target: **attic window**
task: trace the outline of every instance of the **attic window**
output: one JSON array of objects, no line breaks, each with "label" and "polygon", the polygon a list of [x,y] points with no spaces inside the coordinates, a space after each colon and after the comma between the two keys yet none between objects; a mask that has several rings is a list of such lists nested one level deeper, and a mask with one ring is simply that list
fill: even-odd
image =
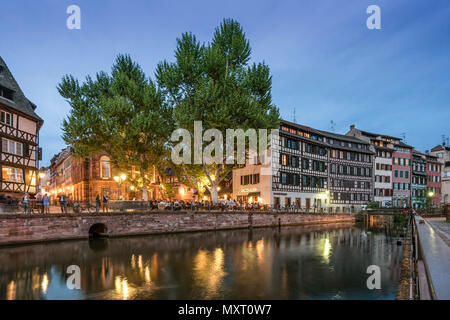
[{"label": "attic window", "polygon": [[12,126],[12,120],[13,118],[11,113],[5,112],[4,111],[0,111],[0,122],[6,124],[10,126]]},{"label": "attic window", "polygon": [[0,86],[0,96],[12,101],[13,99],[14,91],[4,87]]}]

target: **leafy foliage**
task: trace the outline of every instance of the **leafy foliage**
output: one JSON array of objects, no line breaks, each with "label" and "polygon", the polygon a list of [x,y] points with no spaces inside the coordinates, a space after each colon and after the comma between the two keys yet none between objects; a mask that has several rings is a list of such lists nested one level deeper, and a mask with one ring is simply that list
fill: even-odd
[{"label": "leafy foliage", "polygon": [[66,143],[72,145],[76,156],[85,157],[100,151],[105,151],[109,154],[114,165],[122,171],[128,173],[128,177],[135,186],[142,188],[146,197],[146,191],[151,179],[151,173],[154,165],[159,171],[163,168],[167,159],[168,149],[167,142],[173,129],[172,112],[171,106],[165,103],[163,94],[152,80],[147,78],[139,65],[131,60],[128,55],[119,55],[112,69],[111,76],[105,72],[98,72],[94,79],[88,76],[83,84],[70,75],[64,76],[58,87],[59,93],[67,100],[71,107],[70,114],[63,122],[63,138]]},{"label": "leafy foliage", "polygon": [[[219,129],[225,138],[226,129],[274,129],[279,127],[279,112],[272,102],[271,90],[272,82],[269,67],[264,63],[254,63],[250,65],[251,51],[250,45],[239,23],[230,19],[225,19],[216,30],[211,43],[201,44],[192,33],[184,33],[177,41],[177,46],[175,50],[175,62],[164,61],[158,64],[156,72],[156,78],[168,104],[174,108],[174,118],[176,126],[189,130],[193,138],[194,121],[202,121],[203,132],[211,128]],[[183,171],[185,179],[200,182],[205,176],[208,182],[207,186],[213,195],[217,195],[216,188],[220,182],[236,165],[216,163],[209,165],[204,163],[200,165],[183,165]]]}]

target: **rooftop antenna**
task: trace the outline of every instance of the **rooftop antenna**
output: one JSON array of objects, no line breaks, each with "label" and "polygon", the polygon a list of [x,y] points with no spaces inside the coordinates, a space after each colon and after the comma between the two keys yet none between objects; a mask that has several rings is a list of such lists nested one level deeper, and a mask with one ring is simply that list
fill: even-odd
[{"label": "rooftop antenna", "polygon": [[330,122],[330,130],[333,132],[335,132],[335,123],[332,119]]},{"label": "rooftop antenna", "polygon": [[293,122],[296,123],[296,118],[295,107],[293,110]]},{"label": "rooftop antenna", "polygon": [[444,135],[442,135],[442,145],[445,146],[446,146],[447,143],[448,145],[448,138]]},{"label": "rooftop antenna", "polygon": [[405,133],[401,133],[401,135],[403,142],[406,142],[406,134]]}]

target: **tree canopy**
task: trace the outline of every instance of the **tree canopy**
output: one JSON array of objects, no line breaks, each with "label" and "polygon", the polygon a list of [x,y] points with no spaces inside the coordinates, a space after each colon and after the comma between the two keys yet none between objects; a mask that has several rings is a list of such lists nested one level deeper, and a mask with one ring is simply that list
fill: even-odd
[{"label": "tree canopy", "polygon": [[144,200],[147,200],[147,189],[151,181],[154,166],[161,173],[166,165],[168,148],[167,142],[173,130],[173,116],[172,107],[165,102],[164,95],[154,82],[147,77],[139,65],[131,60],[128,55],[118,55],[110,75],[105,72],[98,72],[94,78],[88,76],[82,84],[71,75],[65,75],[57,88],[62,97],[66,99],[71,107],[68,117],[64,120],[62,125],[64,142],[73,146],[75,156],[86,157],[96,152],[105,151],[110,155],[113,165],[126,174],[131,183],[143,191]]},{"label": "tree canopy", "polygon": [[[251,47],[239,23],[231,19],[225,19],[215,31],[212,41],[207,44],[201,44],[193,33],[184,33],[177,41],[174,62],[163,61],[157,65],[156,78],[168,104],[174,109],[174,119],[176,127],[187,129],[194,138],[194,121],[202,121],[203,132],[212,128],[218,129],[225,137],[227,129],[275,129],[279,127],[279,110],[273,103],[271,94],[272,80],[269,68],[264,62],[249,64],[251,57]],[[201,165],[193,164],[182,164],[185,176],[196,181],[202,180],[202,175],[207,177],[207,185],[215,203],[217,199],[217,187],[222,180],[237,164],[226,164],[224,159],[219,163],[208,164],[203,161]]]}]

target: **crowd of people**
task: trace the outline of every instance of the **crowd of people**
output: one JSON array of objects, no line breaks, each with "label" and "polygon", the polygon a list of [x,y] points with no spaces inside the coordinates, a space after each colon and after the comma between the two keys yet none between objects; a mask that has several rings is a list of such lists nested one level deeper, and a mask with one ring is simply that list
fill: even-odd
[{"label": "crowd of people", "polygon": [[149,204],[151,210],[168,210],[173,211],[188,210],[192,211],[209,210],[233,211],[250,210],[260,210],[264,207],[258,203],[248,203],[240,201],[236,201],[231,199],[226,200],[224,199],[220,199],[217,204],[211,203],[213,202],[207,200],[201,201],[187,201],[179,200],[169,201],[159,200],[150,201],[150,206]]},{"label": "crowd of people", "polygon": [[[176,200],[172,201],[158,200],[151,200],[141,208],[147,208],[152,211],[158,210],[163,211],[208,211],[212,210],[229,211],[256,210],[261,210],[266,208],[257,202],[251,203],[229,199],[221,199],[215,204],[208,200],[198,201],[190,201]],[[109,200],[107,196],[97,194],[94,203],[85,203],[74,201],[64,194],[60,194],[56,199],[59,209],[53,208],[52,212],[56,213],[60,212],[67,215],[69,209],[78,214],[88,207],[90,212],[100,213],[100,211],[105,212],[109,212]],[[21,205],[25,213],[50,213],[51,199],[47,193],[43,195],[39,193],[33,198],[27,193],[24,194],[21,200]]]},{"label": "crowd of people", "polygon": [[[112,201],[112,209],[115,211],[120,211],[125,209],[129,209],[157,211],[209,211],[213,210],[218,211],[244,211],[279,210],[285,210],[295,212],[301,211],[302,209],[293,205],[289,207],[272,207],[255,202],[251,203],[229,199],[219,199],[218,203],[215,204],[208,200],[198,201],[191,201],[175,200],[171,201],[163,200],[151,200],[147,202],[139,201],[139,206],[135,205],[136,201]],[[94,213],[109,212],[110,208],[109,203],[109,198],[105,195],[96,195],[94,202],[84,201],[85,202],[74,201],[64,194],[60,194],[56,199],[58,206],[52,208],[52,213],[57,213],[68,214],[68,210],[78,214],[84,211]],[[51,200],[48,194],[41,195],[39,192],[35,197],[31,198],[29,194],[25,193],[22,198],[21,203],[25,213],[50,213]]]}]

